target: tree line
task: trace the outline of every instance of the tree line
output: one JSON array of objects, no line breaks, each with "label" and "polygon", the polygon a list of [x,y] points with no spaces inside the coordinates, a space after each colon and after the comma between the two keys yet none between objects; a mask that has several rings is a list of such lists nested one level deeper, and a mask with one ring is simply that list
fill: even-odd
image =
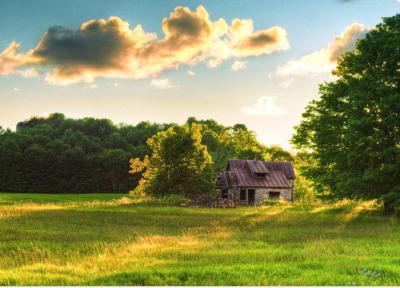
[{"label": "tree line", "polygon": [[128,175],[130,158],[143,156],[149,152],[146,143],[147,139],[159,131],[166,129],[169,124],[160,124],[141,122],[135,126],[125,125],[114,125],[110,120],[89,118],[79,119],[70,119],[59,113],[55,113],[46,118],[34,117],[29,120],[18,123],[15,131],[0,129],[0,191],[38,192],[43,193],[83,193],[106,192],[126,192],[133,188],[139,176]]},{"label": "tree line", "polygon": [[[223,171],[229,159],[237,158],[246,159],[260,159],[294,161],[295,157],[278,146],[267,147],[257,140],[255,133],[242,124],[238,124],[229,127],[218,123],[214,120],[198,120],[193,117],[187,119],[183,126],[175,123],[162,124],[141,122],[136,125],[114,124],[108,119],[85,118],[81,119],[71,119],[57,112],[46,117],[37,117],[18,123],[15,131],[0,129],[0,192],[69,193],[129,192],[137,187],[141,177],[167,164],[171,167],[182,167],[187,164],[192,167],[184,171],[172,170],[166,174],[160,174],[158,179],[168,179],[176,174],[178,182],[187,179],[192,185],[183,183],[175,185],[167,184],[160,186],[155,194],[170,194],[197,195],[192,191],[200,187],[203,191],[214,190],[214,172]],[[167,163],[161,160],[153,165],[154,170],[144,169],[138,173],[129,173],[131,166],[130,159],[151,157],[156,150],[154,160],[160,152],[168,158]],[[195,175],[203,175],[206,170],[208,179],[189,177]],[[200,164],[196,165],[196,157],[200,157]]]}]

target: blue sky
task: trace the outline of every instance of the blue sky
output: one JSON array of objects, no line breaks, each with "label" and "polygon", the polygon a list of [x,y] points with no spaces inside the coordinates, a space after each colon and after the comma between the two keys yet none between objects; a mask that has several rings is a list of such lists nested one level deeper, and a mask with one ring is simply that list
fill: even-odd
[{"label": "blue sky", "polygon": [[[62,112],[71,117],[107,117],[116,122],[136,123],[142,120],[182,123],[189,116],[200,118],[213,118],[225,124],[243,123],[256,132],[260,140],[268,144],[278,144],[287,148],[294,126],[300,121],[302,112],[309,101],[318,97],[318,84],[327,80],[332,80],[329,71],[335,64],[336,56],[354,47],[354,42],[365,35],[369,29],[381,21],[381,17],[392,16],[400,12],[400,3],[395,0],[365,0],[343,1],[334,0],[238,1],[99,1],[12,1],[2,0],[0,6],[0,51],[5,50],[14,41],[20,44],[19,49],[10,48],[11,53],[0,57],[0,126],[14,129],[17,122],[35,115],[45,115],[52,112]],[[100,37],[99,43],[86,52],[89,57],[99,56],[106,64],[100,68],[91,62],[83,67],[76,68],[76,61],[70,57],[86,57],[84,52],[80,55],[61,55],[48,44],[66,35],[61,32],[47,42],[41,40],[49,27],[60,26],[71,31],[78,31],[81,24],[90,20],[107,19],[114,16],[129,23],[129,30],[140,24],[145,32],[155,33],[156,40],[145,41],[144,47],[155,45],[153,50],[161,51],[134,66],[120,68],[121,63],[104,58],[125,56],[127,51],[137,51],[130,47],[123,46],[120,54],[106,55],[94,50],[110,43],[108,38]],[[191,44],[200,39],[191,38],[187,41],[180,36],[172,35],[167,47],[183,45],[187,46],[176,52],[163,64],[145,62],[160,59],[166,39],[162,27],[162,20],[189,16],[198,22],[206,16],[196,8],[202,5],[210,20],[212,31],[219,31],[215,22],[222,17],[226,24],[224,32],[211,44]],[[238,36],[235,44],[231,41],[235,36],[232,20],[237,18],[250,27],[243,19],[252,19],[254,28],[245,35]],[[262,35],[269,37],[269,42],[259,42],[262,46],[244,46],[251,41]],[[170,16],[178,6],[190,8]],[[171,34],[177,31],[173,21],[169,21]],[[88,34],[75,34],[74,42]],[[277,31],[267,30],[275,26],[279,27]],[[61,70],[62,76],[53,74]],[[74,78],[69,79],[71,70]],[[215,60],[217,65],[210,64]]]}]

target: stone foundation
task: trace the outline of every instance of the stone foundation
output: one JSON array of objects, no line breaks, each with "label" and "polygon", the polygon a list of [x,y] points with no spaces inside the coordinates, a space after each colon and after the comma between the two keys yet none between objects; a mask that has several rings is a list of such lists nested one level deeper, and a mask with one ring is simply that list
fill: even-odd
[{"label": "stone foundation", "polygon": [[[293,189],[287,188],[248,188],[244,189],[234,188],[232,189],[228,189],[228,198],[234,201],[239,204],[250,204],[261,205],[264,200],[269,199],[279,199],[285,201],[293,201]],[[254,203],[249,202],[249,190],[255,190],[254,199]],[[246,196],[241,198],[241,190],[243,190],[242,196]],[[277,192],[279,192],[279,196],[276,196]],[[221,196],[221,189],[219,192]]]}]

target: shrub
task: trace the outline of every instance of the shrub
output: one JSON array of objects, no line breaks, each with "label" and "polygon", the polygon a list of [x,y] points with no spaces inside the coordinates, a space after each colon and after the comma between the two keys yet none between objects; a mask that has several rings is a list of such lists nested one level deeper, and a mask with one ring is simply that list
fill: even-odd
[{"label": "shrub", "polygon": [[262,205],[265,206],[274,206],[282,203],[283,202],[279,199],[266,199],[262,201]]}]

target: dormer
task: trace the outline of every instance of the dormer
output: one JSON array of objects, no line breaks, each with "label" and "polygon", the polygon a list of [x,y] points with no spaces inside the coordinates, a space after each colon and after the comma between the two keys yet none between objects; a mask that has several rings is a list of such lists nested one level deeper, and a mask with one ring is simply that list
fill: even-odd
[{"label": "dormer", "polygon": [[258,160],[247,160],[246,163],[249,170],[251,174],[258,178],[265,178],[268,173],[270,173],[270,172],[265,165],[264,161]]}]

